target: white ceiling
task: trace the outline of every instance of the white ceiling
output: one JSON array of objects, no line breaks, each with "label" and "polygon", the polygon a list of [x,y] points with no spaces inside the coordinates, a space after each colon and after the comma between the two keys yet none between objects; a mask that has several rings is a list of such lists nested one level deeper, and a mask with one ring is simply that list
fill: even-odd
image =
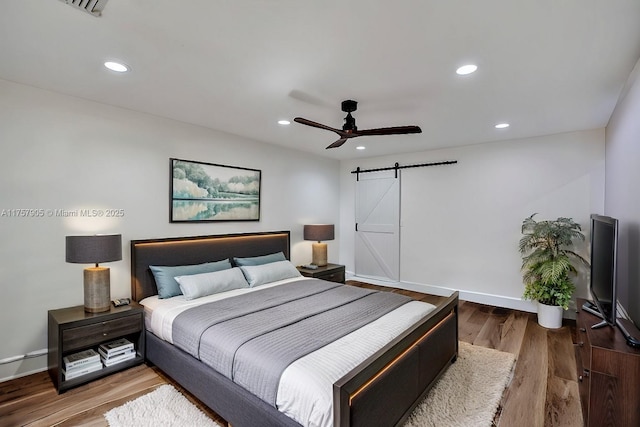
[{"label": "white ceiling", "polygon": [[[110,0],[99,19],[57,0],[3,0],[0,6],[0,78],[66,94],[229,132],[257,140],[340,159],[358,158],[605,127],[626,80],[640,56],[640,0],[189,0]],[[276,120],[298,116],[339,128],[345,114],[339,108],[344,98],[360,101],[355,115],[359,129],[416,124],[424,131],[418,135],[362,137],[350,140],[340,149],[324,150],[337,137],[334,133],[293,123],[284,128]],[[132,67],[129,73],[118,75],[101,66],[107,59],[119,59]],[[454,69],[467,63],[478,64],[478,72],[461,78]],[[493,128],[499,121],[512,124],[504,131]],[[362,152],[354,149],[360,143],[368,148]]]}]

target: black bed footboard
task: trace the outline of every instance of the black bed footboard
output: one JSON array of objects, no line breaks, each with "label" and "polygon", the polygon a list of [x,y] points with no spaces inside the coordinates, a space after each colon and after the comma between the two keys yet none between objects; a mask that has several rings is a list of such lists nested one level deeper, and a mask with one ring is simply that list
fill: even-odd
[{"label": "black bed footboard", "polygon": [[458,349],[458,294],[456,291],[448,300],[411,329],[376,353],[351,372],[334,384],[334,427],[381,426],[392,426],[401,424],[421,401],[440,376],[457,357]]}]

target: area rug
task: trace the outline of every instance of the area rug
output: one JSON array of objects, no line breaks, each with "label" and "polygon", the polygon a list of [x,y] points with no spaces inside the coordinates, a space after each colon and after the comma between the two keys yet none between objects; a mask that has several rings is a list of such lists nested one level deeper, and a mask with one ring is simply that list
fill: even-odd
[{"label": "area rug", "polygon": [[219,427],[220,425],[209,418],[171,385],[162,385],[152,392],[124,404],[109,411],[104,415],[110,427]]},{"label": "area rug", "polygon": [[404,427],[441,427],[470,426],[479,427],[492,425],[504,391],[512,376],[515,358],[513,354],[460,342],[458,359],[443,375],[421,404],[417,407],[404,425]]},{"label": "area rug", "polygon": [[[453,427],[458,426],[491,427],[504,390],[510,380],[515,358],[512,354],[460,342],[458,359],[444,374],[425,399],[415,410],[403,427]],[[154,391],[107,412],[105,416],[110,427],[152,427],[161,426],[182,427],[210,427],[219,425],[208,417],[170,385],[163,385]]]}]

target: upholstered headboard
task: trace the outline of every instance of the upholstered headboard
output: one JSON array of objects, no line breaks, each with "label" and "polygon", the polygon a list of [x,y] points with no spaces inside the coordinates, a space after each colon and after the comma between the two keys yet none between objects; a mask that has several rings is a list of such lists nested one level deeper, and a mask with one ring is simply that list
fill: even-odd
[{"label": "upholstered headboard", "polygon": [[233,257],[248,257],[265,255],[282,251],[286,258],[290,260],[290,232],[286,231],[254,233],[201,236],[139,240],[131,240],[131,293],[133,301],[139,301],[146,297],[158,294],[154,278],[149,265],[170,266],[197,264],[221,260]]}]

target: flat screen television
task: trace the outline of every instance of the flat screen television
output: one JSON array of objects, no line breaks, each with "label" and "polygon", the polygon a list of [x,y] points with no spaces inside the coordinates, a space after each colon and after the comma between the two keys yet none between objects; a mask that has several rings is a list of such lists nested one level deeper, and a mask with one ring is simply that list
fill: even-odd
[{"label": "flat screen television", "polygon": [[617,303],[616,294],[617,251],[618,237],[618,219],[606,216],[591,214],[591,236],[590,291],[599,316],[604,320],[591,327],[616,326],[616,307]]}]

